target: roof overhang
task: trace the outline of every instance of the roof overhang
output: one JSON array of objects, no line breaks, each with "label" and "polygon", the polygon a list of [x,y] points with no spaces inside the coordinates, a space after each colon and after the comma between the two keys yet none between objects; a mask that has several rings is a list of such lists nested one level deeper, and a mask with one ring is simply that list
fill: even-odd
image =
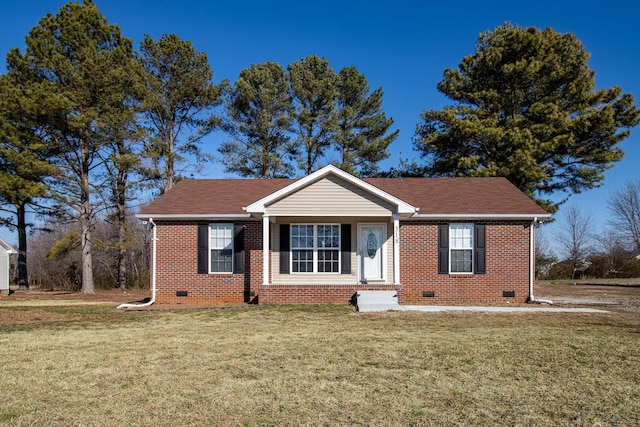
[{"label": "roof overhang", "polygon": [[0,239],[0,247],[2,247],[5,251],[5,253],[10,254],[16,254],[17,252],[14,248],[4,241],[5,240]]},{"label": "roof overhang", "polygon": [[329,175],[337,176],[388,203],[395,206],[398,211],[394,212],[405,218],[414,215],[419,209],[402,200],[360,179],[332,165],[329,165],[305,177],[300,179],[285,187],[243,208],[250,214],[265,214],[269,205]]},{"label": "roof overhang", "polygon": [[551,214],[416,214],[409,219],[418,220],[524,220],[532,220],[530,221],[539,220],[546,220],[551,218]]},{"label": "roof overhang", "polygon": [[204,220],[211,221],[216,221],[225,220],[229,221],[238,220],[247,220],[251,218],[251,214],[155,214],[135,214],[136,218],[143,220],[147,220],[151,219],[158,220],[170,220],[193,221],[197,220],[204,221]]}]

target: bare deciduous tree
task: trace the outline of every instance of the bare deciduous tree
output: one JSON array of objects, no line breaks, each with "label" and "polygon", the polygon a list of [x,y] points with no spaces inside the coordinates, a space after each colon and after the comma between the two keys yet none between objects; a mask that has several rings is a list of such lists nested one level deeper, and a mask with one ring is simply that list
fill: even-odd
[{"label": "bare deciduous tree", "polygon": [[539,227],[536,229],[535,246],[535,257],[536,277],[541,279],[543,278],[547,278],[552,267],[558,260],[551,246],[548,234],[544,231],[544,227]]},{"label": "bare deciduous tree", "polygon": [[636,254],[640,254],[640,179],[633,181],[628,181],[608,198],[608,208],[612,216],[608,221],[613,233],[623,242],[629,245],[629,249],[635,251]]},{"label": "bare deciduous tree", "polygon": [[570,263],[572,274],[572,279],[575,279],[577,271],[584,271],[587,266],[586,259],[592,249],[594,234],[592,217],[590,212],[584,213],[576,205],[568,205],[565,211],[562,211],[559,220],[559,230],[555,237],[565,259]]}]

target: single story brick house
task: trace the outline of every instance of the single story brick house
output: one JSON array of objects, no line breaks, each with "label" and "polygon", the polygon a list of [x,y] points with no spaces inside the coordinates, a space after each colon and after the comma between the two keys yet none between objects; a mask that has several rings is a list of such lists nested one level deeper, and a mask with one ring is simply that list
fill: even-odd
[{"label": "single story brick house", "polygon": [[333,166],[327,166],[301,179],[209,179],[183,180],[140,212],[137,217],[154,225],[152,277],[155,303],[210,304],[245,302],[283,304],[348,303],[358,290],[395,290],[402,304],[428,304],[470,302],[525,302],[532,299],[535,244],[535,224],[551,216],[504,178],[357,178]]}]

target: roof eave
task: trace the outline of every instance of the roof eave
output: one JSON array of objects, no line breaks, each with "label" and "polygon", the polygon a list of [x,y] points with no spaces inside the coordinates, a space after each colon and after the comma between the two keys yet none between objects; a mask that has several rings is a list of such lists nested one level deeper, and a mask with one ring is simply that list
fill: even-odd
[{"label": "roof eave", "polygon": [[134,215],[141,220],[147,220],[151,219],[158,220],[185,220],[183,221],[192,220],[246,220],[251,218],[251,214],[162,214],[142,213]]},{"label": "roof eave", "polygon": [[409,219],[418,220],[462,220],[545,220],[551,218],[551,214],[546,213],[542,214],[471,214],[456,213],[452,214],[418,214],[414,215]]}]

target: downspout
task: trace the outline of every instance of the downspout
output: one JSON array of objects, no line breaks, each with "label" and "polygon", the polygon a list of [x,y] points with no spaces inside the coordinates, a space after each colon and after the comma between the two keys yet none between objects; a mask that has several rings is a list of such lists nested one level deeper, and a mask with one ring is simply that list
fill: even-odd
[{"label": "downspout", "polygon": [[139,304],[125,303],[118,306],[117,309],[130,308],[142,308],[150,306],[155,303],[156,295],[156,263],[157,241],[157,234],[156,225],[153,221],[153,218],[149,218],[149,223],[151,224],[153,232],[152,233],[152,254],[151,277],[151,288],[152,294],[151,299],[147,302]]},{"label": "downspout", "polygon": [[538,223],[538,218],[534,217],[533,221],[530,226],[530,246],[529,250],[530,254],[529,281],[529,303],[538,304],[553,304],[552,300],[535,299],[534,294],[535,270],[535,228]]}]

